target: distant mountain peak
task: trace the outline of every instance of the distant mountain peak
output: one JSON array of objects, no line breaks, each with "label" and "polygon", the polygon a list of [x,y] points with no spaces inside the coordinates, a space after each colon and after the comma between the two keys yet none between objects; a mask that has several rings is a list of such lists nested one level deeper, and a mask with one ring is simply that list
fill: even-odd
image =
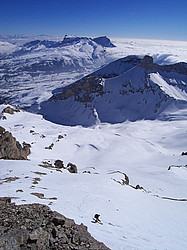
[{"label": "distant mountain peak", "polygon": [[81,40],[89,40],[89,38],[85,37],[79,37],[75,35],[65,35],[63,41],[61,42],[65,44],[68,43],[79,42]]},{"label": "distant mountain peak", "polygon": [[117,60],[107,65],[87,76],[64,88],[47,101],[41,104],[41,108],[40,112],[45,118],[54,122],[66,125],[79,125],[88,126],[96,124],[99,120],[101,122],[118,123],[127,120],[134,121],[140,119],[156,119],[168,106],[175,104],[187,103],[187,86],[185,82],[187,81],[187,71],[186,69],[187,63],[161,66],[153,62],[153,58],[146,55],[142,59],[136,56],[131,56]]},{"label": "distant mountain peak", "polygon": [[99,45],[101,45],[103,47],[109,47],[111,48],[116,46],[114,45],[113,45],[109,38],[105,36],[103,36],[95,38],[91,39],[93,38],[83,37],[78,37],[75,35],[65,35],[63,41],[65,43],[75,42],[79,42],[81,40],[88,40],[93,41]]},{"label": "distant mountain peak", "polygon": [[112,47],[110,48],[115,47],[114,43],[113,45],[109,38],[105,36],[101,36],[101,37],[94,38],[93,41],[94,41],[98,44],[104,47]]},{"label": "distant mountain peak", "polygon": [[140,65],[145,68],[147,69],[151,67],[153,64],[153,57],[149,56],[150,55],[145,55],[141,61]]},{"label": "distant mountain peak", "polygon": [[96,46],[109,47],[111,48],[116,47],[111,43],[110,39],[105,36],[92,39],[93,38],[83,37],[79,37],[75,35],[65,35],[63,39],[63,40],[58,41],[42,40],[38,40],[40,39],[30,41],[22,45],[22,47],[18,49],[20,50],[14,51],[13,55],[21,55],[25,53],[29,53],[36,50],[44,48],[48,48],[48,49],[61,47],[71,45],[69,46],[77,44],[82,41],[83,44],[87,43],[93,47],[95,48]]}]

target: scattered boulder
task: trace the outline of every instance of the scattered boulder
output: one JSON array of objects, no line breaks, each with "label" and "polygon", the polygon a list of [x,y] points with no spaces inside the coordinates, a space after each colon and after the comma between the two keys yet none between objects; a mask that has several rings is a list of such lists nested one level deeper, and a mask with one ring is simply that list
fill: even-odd
[{"label": "scattered boulder", "polygon": [[123,172],[125,179],[121,181],[123,181],[123,185],[126,184],[124,185],[129,185],[129,177],[124,173]]},{"label": "scattered boulder", "polygon": [[0,127],[0,159],[4,159],[21,160],[27,160],[27,157],[30,153],[30,144],[24,143],[23,148],[21,145],[17,140],[16,142],[16,138],[12,136],[12,134],[4,129],[3,127]]},{"label": "scattered boulder", "polygon": [[23,152],[24,150],[26,154],[29,155],[30,153],[30,151],[31,145],[25,142],[23,142]]},{"label": "scattered boulder", "polygon": [[187,152],[182,152],[181,154],[182,156],[187,155]]},{"label": "scattered boulder", "polygon": [[2,118],[2,120],[7,120],[6,116],[3,115]]},{"label": "scattered boulder", "polygon": [[9,107],[4,108],[2,112],[2,116],[4,113],[13,114],[16,112],[20,112],[20,109],[16,107],[12,108],[14,107],[7,106]]},{"label": "scattered boulder", "polygon": [[47,147],[44,148],[47,149],[52,150],[54,146],[54,143],[50,143],[52,144]]},{"label": "scattered boulder", "polygon": [[119,174],[125,177],[122,179],[120,177],[120,180],[118,180],[114,178],[111,179],[122,185],[129,185],[129,177],[124,173],[120,171],[114,171],[108,174]]},{"label": "scattered boulder", "polygon": [[97,250],[101,249],[103,250],[110,249],[102,243],[95,240],[90,234],[87,230],[87,227],[82,224],[80,225],[75,224],[75,222],[56,212],[51,211],[49,207],[45,205],[38,204],[20,205],[15,205],[15,203],[11,203],[11,198],[0,198],[0,249],[4,249],[8,250],[15,249],[64,249],[68,250],[73,249],[92,249]]},{"label": "scattered boulder", "polygon": [[65,168],[64,165],[63,161],[61,160],[56,160],[54,164],[56,168]]},{"label": "scattered boulder", "polygon": [[136,189],[142,189],[140,190],[145,189],[143,187],[138,184],[137,184],[135,188]]},{"label": "scattered boulder", "polygon": [[77,173],[77,166],[75,164],[69,163],[68,162],[67,169],[70,173]]},{"label": "scattered boulder", "polygon": [[187,165],[172,165],[168,167],[168,170],[171,170],[171,168],[187,168]]},{"label": "scattered boulder", "polygon": [[0,126],[0,135],[4,134],[5,130],[4,128]]}]

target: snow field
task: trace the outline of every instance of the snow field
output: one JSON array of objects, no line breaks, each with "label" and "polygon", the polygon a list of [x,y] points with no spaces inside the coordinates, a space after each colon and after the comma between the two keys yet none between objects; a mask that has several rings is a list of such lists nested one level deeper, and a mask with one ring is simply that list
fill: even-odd
[{"label": "snow field", "polygon": [[[28,161],[22,161],[0,160],[0,190],[1,196],[8,196],[15,197],[14,201],[18,204],[23,204],[35,202],[45,204],[68,217],[73,218],[78,224],[83,223],[87,226],[90,233],[98,240],[102,241],[112,249],[178,249],[182,250],[187,248],[187,232],[186,228],[187,220],[186,208],[187,200],[187,180],[186,156],[181,156],[181,152],[186,150],[186,131],[187,120],[183,119],[186,109],[179,112],[175,111],[175,116],[179,115],[178,120],[164,121],[151,121],[145,120],[133,122],[128,122],[112,125],[107,123],[87,128],[79,126],[74,127],[57,125],[44,120],[41,116],[24,112],[20,112],[13,115],[6,114],[7,120],[0,120],[0,125],[10,131],[19,142],[31,143],[31,153]],[[78,166],[78,174],[71,174],[66,170],[58,171],[54,168],[41,166],[44,161],[54,164],[57,159],[63,160],[65,165],[70,161]],[[101,214],[102,225],[90,223],[95,212]],[[121,185],[125,173],[129,179],[129,185]],[[145,189],[134,189],[138,184]],[[44,149],[53,143],[55,145],[50,149]],[[10,177],[16,177],[20,178],[13,181]],[[0,105],[1,112],[5,105]],[[35,193],[44,194],[37,197]],[[64,137],[59,139],[59,135]],[[170,170],[167,169],[172,166]]]}]

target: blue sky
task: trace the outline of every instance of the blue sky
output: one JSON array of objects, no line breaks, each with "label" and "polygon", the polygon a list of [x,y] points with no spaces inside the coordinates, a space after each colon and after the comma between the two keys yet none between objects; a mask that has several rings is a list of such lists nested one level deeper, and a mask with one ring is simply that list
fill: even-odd
[{"label": "blue sky", "polygon": [[187,41],[187,0],[44,0],[0,0],[0,34],[41,34],[58,35],[62,36],[66,34],[71,35],[96,37],[95,36],[105,35],[109,37],[134,38],[167,39],[165,40],[180,40]]}]

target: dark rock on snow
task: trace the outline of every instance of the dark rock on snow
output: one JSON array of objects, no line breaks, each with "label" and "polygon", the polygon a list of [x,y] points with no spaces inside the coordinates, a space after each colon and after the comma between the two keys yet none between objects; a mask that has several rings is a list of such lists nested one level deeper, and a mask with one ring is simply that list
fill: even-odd
[{"label": "dark rock on snow", "polygon": [[61,160],[56,160],[54,164],[56,168],[65,168],[64,165],[63,161]]},{"label": "dark rock on snow", "polygon": [[68,162],[67,169],[70,173],[77,173],[77,166],[75,164],[69,163]]},{"label": "dark rock on snow", "polygon": [[2,112],[2,116],[4,113],[13,114],[16,112],[20,112],[20,110],[16,107],[12,108],[14,107],[7,106],[9,107],[4,108]]},{"label": "dark rock on snow", "polygon": [[27,157],[30,153],[30,144],[25,143],[24,141],[23,146],[22,148],[21,144],[17,141],[16,142],[16,138],[12,136],[12,134],[4,129],[3,127],[0,127],[0,159],[4,159],[21,160],[27,160]]},{"label": "dark rock on snow", "polygon": [[187,155],[187,152],[182,152],[181,154],[182,156]]},{"label": "dark rock on snow", "polygon": [[13,249],[30,249],[34,250],[59,249],[96,249],[94,250],[101,249],[109,249],[102,243],[95,240],[87,231],[87,227],[82,224],[78,225],[72,220],[67,218],[60,214],[56,212],[52,212],[48,206],[39,204],[19,205],[15,205],[15,203],[11,203],[11,198],[0,198],[0,249],[12,250]]},{"label": "dark rock on snow", "polygon": [[101,36],[101,37],[94,38],[93,41],[100,45],[104,47],[112,47],[110,48],[115,47],[115,45],[111,43],[110,39],[105,36]]}]

